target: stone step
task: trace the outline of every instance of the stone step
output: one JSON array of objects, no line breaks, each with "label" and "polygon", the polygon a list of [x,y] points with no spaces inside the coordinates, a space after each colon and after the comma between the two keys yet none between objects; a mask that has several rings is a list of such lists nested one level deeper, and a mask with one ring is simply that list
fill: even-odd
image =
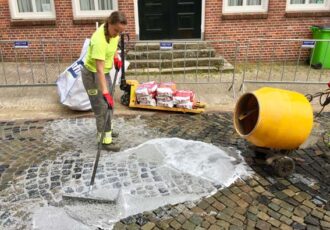
[{"label": "stone step", "polygon": [[219,68],[224,64],[224,59],[221,57],[214,57],[210,58],[181,58],[170,60],[149,59],[148,61],[144,60],[131,60],[128,69],[149,68],[169,68],[190,67],[209,66]]},{"label": "stone step", "polygon": [[211,48],[209,49],[205,49],[197,50],[199,49],[183,50],[166,50],[158,51],[154,50],[148,51],[129,51],[127,55],[127,60],[139,60],[146,59],[144,60],[155,59],[163,59],[161,60],[168,59],[189,58],[196,58],[211,57],[215,57],[215,50]]},{"label": "stone step", "polygon": [[159,73],[168,74],[192,73],[197,71],[198,72],[219,72],[219,71],[224,73],[231,72],[235,69],[234,68],[230,63],[225,60],[224,59],[224,63],[221,67],[211,66],[186,67],[162,68],[139,68],[133,69],[135,68],[130,68],[126,71],[127,75],[134,75]]},{"label": "stone step", "polygon": [[[207,42],[177,42],[173,41],[173,48],[174,50],[181,49],[203,49],[207,49],[209,46]],[[141,43],[136,43],[135,45],[131,44],[128,44],[128,48],[129,46],[131,50],[139,51],[156,50],[160,50],[160,42],[145,42]]]}]

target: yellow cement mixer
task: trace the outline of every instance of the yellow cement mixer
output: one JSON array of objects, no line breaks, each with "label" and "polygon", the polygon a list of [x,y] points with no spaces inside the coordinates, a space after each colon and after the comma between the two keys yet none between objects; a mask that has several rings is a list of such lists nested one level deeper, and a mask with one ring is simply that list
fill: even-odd
[{"label": "yellow cement mixer", "polygon": [[295,164],[292,158],[288,157],[288,154],[299,147],[309,136],[311,132],[313,124],[313,110],[310,103],[305,96],[297,92],[274,88],[264,87],[252,92],[242,95],[239,99],[236,105],[234,115],[234,125],[238,134],[252,144],[254,151],[259,154],[264,154],[265,162],[273,167],[276,173],[280,176],[284,177],[290,175],[294,170]]}]

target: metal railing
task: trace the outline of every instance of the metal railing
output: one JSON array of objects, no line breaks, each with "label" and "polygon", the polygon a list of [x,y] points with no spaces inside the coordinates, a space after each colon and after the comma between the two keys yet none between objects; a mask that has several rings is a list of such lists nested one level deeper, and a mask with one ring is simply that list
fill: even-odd
[{"label": "metal railing", "polygon": [[[229,40],[183,41],[131,41],[126,44],[126,57],[130,64],[127,71],[126,79],[134,79],[143,82],[154,80],[158,82],[172,81],[178,84],[186,85],[191,84],[195,86],[206,84],[220,86],[226,90],[232,91],[235,98],[235,89],[241,90],[245,86],[249,84],[258,85],[292,84],[309,85],[328,83],[330,71],[328,67],[321,66],[314,62],[315,56],[313,47],[322,44],[326,51],[326,55],[330,50],[330,40],[298,39],[252,39],[244,42]],[[48,86],[54,86],[59,75],[79,57],[84,40],[42,40],[15,41],[11,40],[0,41],[0,87]],[[325,63],[327,55],[318,58],[321,63]],[[308,40],[307,47],[303,44]],[[311,47],[310,42],[315,43]]]},{"label": "metal railing", "polygon": [[[235,77],[235,67],[238,48],[238,44],[236,41],[222,40],[217,41],[170,41],[171,47],[163,49],[159,42],[154,41],[150,42],[128,42],[126,46],[127,48],[127,59],[130,63],[127,73],[127,78],[136,79],[140,81],[174,81],[178,84],[206,84],[229,83],[232,90]],[[62,72],[78,58],[80,54],[80,49],[75,48],[83,45],[83,40],[76,41],[58,40],[42,40],[16,41],[0,41],[0,87],[37,86],[54,85],[58,75]]]},{"label": "metal railing", "polygon": [[[59,74],[64,71],[67,67],[79,57],[80,53],[80,48],[82,45],[84,40],[79,41],[59,40],[49,40],[42,39],[38,40],[15,41],[11,40],[0,40],[0,87],[40,86],[56,85],[54,84]],[[77,46],[77,44],[81,44],[81,46]]]},{"label": "metal railing", "polygon": [[[327,53],[330,52],[330,40],[300,39],[255,39],[247,41],[244,59],[242,83],[238,89],[242,90],[245,84],[251,83],[261,85],[284,84],[326,84],[329,79],[329,75],[330,71],[324,67],[324,63],[326,63]],[[315,56],[316,47],[322,45],[326,49],[321,57]]]}]

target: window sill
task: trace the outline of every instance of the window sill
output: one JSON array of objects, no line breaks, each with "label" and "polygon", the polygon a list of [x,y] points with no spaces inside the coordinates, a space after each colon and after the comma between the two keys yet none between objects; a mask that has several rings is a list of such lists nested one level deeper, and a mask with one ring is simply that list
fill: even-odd
[{"label": "window sill", "polygon": [[292,12],[287,12],[285,13],[285,17],[291,18],[306,17],[329,17],[330,15],[330,11],[320,11],[308,12],[300,11],[298,12],[294,11],[290,11]]},{"label": "window sill", "polygon": [[95,24],[97,22],[100,24],[104,23],[105,19],[103,18],[75,18],[77,19],[73,19],[73,24],[79,25],[86,24]]},{"label": "window sill", "polygon": [[11,21],[11,25],[16,26],[42,26],[55,25],[56,23],[56,19],[49,19],[45,20],[35,19],[12,19]]},{"label": "window sill", "polygon": [[266,19],[268,17],[268,13],[227,13],[222,15],[222,19],[227,20],[236,20],[253,19]]}]

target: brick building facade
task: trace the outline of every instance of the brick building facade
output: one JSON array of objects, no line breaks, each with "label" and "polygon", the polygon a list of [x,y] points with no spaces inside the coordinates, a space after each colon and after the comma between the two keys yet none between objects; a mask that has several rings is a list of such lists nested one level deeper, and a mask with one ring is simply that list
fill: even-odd
[{"label": "brick building facade", "polygon": [[[111,0],[112,8],[120,10],[126,13],[128,20],[127,30],[130,34],[131,38],[139,40],[162,39],[190,39],[204,40],[227,39],[242,41],[246,39],[255,38],[311,38],[310,25],[330,25],[330,0],[240,0],[201,0],[158,0],[154,1],[140,0]],[[0,40],[14,40],[49,39],[72,41],[81,41],[92,34],[95,29],[95,22],[102,22],[104,17],[97,14],[84,16],[81,9],[77,11],[79,0],[41,0],[43,9],[51,11],[53,15],[38,18],[34,16],[40,14],[36,9],[38,0],[31,0],[31,8],[32,14],[26,16],[20,13],[24,7],[19,6],[20,0],[0,0]],[[168,32],[176,35],[169,37],[162,34],[147,33],[148,29],[154,27],[156,32],[159,24],[167,28]],[[186,30],[188,26],[196,28],[194,33]],[[182,24],[181,28],[175,20],[180,18]],[[179,11],[179,7],[187,11],[181,15]],[[175,33],[170,29],[174,26],[179,32]],[[163,18],[154,18],[157,12]],[[190,4],[195,4],[195,8],[189,8]],[[95,6],[102,1],[94,1]],[[77,50],[82,46],[79,42]],[[253,7],[247,4],[256,4]],[[109,14],[110,11],[101,11]]]}]

